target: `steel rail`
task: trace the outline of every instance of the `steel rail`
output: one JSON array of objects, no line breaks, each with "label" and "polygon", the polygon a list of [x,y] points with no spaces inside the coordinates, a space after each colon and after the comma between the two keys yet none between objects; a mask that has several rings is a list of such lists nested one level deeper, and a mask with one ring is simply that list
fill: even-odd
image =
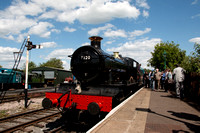
[{"label": "steel rail", "polygon": [[13,115],[3,118],[0,119],[0,123],[13,119],[15,119],[19,117],[33,113],[39,112],[44,110],[46,110],[42,108],[42,109],[35,110],[27,112],[14,115]]},{"label": "steel rail", "polygon": [[[48,119],[58,116],[62,115],[59,113],[61,112],[55,112],[57,113],[49,114],[49,115],[34,119],[35,120],[31,120],[27,122],[19,122],[18,121],[19,125],[14,126],[6,128],[7,129],[0,130],[0,132],[6,133],[9,132],[13,132],[18,130],[22,130],[26,127],[30,126],[31,125],[35,125],[37,123],[48,120]],[[1,123],[3,121],[8,121],[10,118],[10,120],[15,119],[17,118],[25,115],[26,116],[32,114],[30,113],[35,113],[39,112],[41,113],[40,111],[44,111],[45,109],[42,109],[38,110],[32,111],[17,115],[8,117],[3,119],[0,119]],[[51,111],[53,110],[45,110],[47,111]],[[42,114],[43,113],[45,112],[42,112]]]}]

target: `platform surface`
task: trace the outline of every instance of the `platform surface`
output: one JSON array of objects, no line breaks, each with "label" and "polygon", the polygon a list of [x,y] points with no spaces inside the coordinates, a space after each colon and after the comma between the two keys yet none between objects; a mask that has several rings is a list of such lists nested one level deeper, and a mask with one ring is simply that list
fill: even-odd
[{"label": "platform surface", "polygon": [[172,96],[171,92],[165,92],[162,90],[156,91],[152,91],[147,88],[142,88],[138,93],[133,96],[128,100],[118,109],[108,116],[94,127],[87,133],[183,133],[200,132],[200,112],[191,106],[187,103],[177,98]]}]

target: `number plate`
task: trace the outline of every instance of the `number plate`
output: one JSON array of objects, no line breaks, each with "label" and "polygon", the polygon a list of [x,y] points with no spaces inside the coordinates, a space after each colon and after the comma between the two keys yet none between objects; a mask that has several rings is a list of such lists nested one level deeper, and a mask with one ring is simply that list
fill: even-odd
[{"label": "number plate", "polygon": [[91,56],[87,55],[83,55],[85,56],[81,56],[81,60],[83,60],[87,61],[91,59]]}]

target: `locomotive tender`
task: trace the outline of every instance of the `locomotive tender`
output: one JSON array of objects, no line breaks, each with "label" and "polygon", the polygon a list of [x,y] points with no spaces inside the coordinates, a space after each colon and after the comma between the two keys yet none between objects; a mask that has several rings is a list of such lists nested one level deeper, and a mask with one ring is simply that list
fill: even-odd
[{"label": "locomotive tender", "polygon": [[59,90],[56,92],[47,92],[46,97],[43,101],[42,104],[44,108],[49,108],[55,106],[64,111],[75,109],[77,111],[85,111],[92,115],[97,115],[102,112],[110,112],[114,106],[115,106],[129,95],[138,88],[138,86],[142,85],[142,76],[140,72],[140,64],[133,59],[127,57],[123,57],[116,52],[112,55],[105,53],[101,48],[101,42],[102,38],[98,36],[93,36],[89,38],[91,41],[91,46],[83,46],[79,48],[72,54],[71,59],[71,67],[72,73],[78,81],[77,85],[76,83],[61,84]]}]

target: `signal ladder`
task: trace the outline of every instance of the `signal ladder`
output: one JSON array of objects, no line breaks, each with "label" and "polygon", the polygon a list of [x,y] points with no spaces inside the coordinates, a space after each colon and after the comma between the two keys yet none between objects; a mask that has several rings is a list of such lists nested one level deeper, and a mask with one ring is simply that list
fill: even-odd
[{"label": "signal ladder", "polygon": [[[20,52],[14,52],[18,54],[17,55],[12,69],[9,76],[8,75],[7,83],[11,82],[13,80],[13,76],[18,67],[22,56],[25,48],[26,47],[27,39],[24,39],[24,40],[19,51]],[[2,103],[8,89],[4,89],[3,84],[2,82],[2,88],[0,90],[1,90],[0,97],[0,103]],[[15,55],[14,56],[15,58]]]}]

